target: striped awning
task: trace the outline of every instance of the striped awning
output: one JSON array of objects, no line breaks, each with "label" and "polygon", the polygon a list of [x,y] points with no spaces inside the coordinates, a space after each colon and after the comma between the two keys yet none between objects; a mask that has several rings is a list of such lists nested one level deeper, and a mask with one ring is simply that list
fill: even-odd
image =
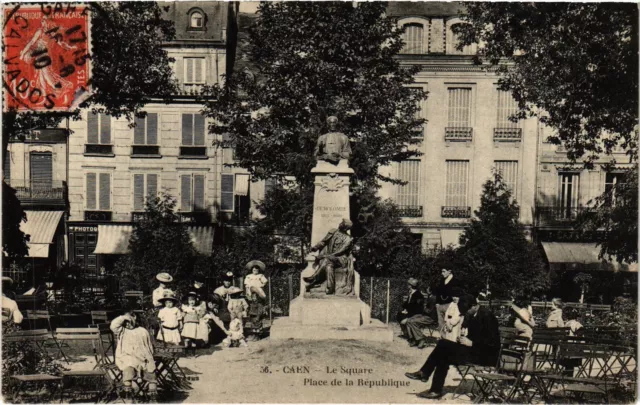
[{"label": "striped awning", "polygon": [[19,223],[21,231],[30,236],[30,240],[27,244],[29,251],[28,257],[37,258],[47,258],[49,254],[49,248],[52,243],[57,228],[63,213],[62,211],[25,211],[28,221]]},{"label": "striped awning", "polygon": [[[133,231],[133,225],[98,225],[98,238],[94,254],[127,254],[129,251],[129,240]],[[207,256],[211,254],[213,243],[213,226],[188,226],[187,229],[197,252]]]},{"label": "striped awning", "polygon": [[566,270],[586,271],[584,270],[637,272],[637,264],[627,264],[618,262],[614,258],[611,262],[597,258],[601,249],[594,243],[547,242],[541,242],[551,269],[559,271]]},{"label": "striped awning", "polygon": [[247,174],[236,174],[235,179],[235,187],[234,194],[240,196],[247,196],[249,191],[249,182],[250,176]]}]

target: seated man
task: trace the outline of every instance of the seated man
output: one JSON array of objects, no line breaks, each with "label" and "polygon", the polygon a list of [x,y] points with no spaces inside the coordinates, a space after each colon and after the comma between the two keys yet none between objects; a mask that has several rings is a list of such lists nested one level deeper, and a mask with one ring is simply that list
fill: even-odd
[{"label": "seated man", "polygon": [[403,310],[397,316],[397,320],[399,321],[403,335],[409,342],[410,347],[417,346],[421,349],[426,346],[425,336],[422,332],[422,328],[434,323],[432,319],[424,315],[424,297],[418,288],[418,280],[414,278],[408,279],[409,289],[409,294],[406,301],[402,304]]},{"label": "seated man", "polygon": [[2,323],[8,322],[10,321],[16,324],[20,324],[23,320],[23,316],[19,309],[17,304],[14,300],[10,298],[5,295],[9,290],[11,285],[13,284],[13,280],[9,277],[3,276],[2,279],[2,300],[1,304],[2,308]]},{"label": "seated man", "polygon": [[467,336],[462,336],[455,342],[443,339],[439,340],[436,346],[419,371],[405,374],[408,378],[427,382],[433,373],[433,379],[430,390],[419,393],[418,396],[430,399],[438,399],[442,397],[445,379],[450,365],[469,363],[485,366],[492,366],[497,364],[500,345],[499,325],[497,320],[489,308],[480,307],[476,299],[472,296],[468,296],[470,309],[466,311],[462,330],[467,329]]},{"label": "seated man", "polygon": [[130,399],[132,391],[132,382],[136,377],[141,378],[149,383],[148,391],[152,401],[155,401],[157,396],[157,388],[155,370],[155,362],[153,356],[154,349],[149,331],[142,327],[136,327],[136,317],[132,310],[125,309],[125,314],[114,319],[111,323],[110,327],[116,338],[117,342],[115,360],[116,365],[123,373],[124,396]]}]

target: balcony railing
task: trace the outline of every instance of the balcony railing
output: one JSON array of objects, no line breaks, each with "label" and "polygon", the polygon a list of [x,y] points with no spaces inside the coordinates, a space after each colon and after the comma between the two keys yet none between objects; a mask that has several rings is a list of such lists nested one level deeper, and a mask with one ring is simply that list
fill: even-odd
[{"label": "balcony railing", "polygon": [[[211,223],[211,214],[207,211],[195,211],[193,212],[178,212],[178,220],[183,223],[202,224],[207,224]],[[131,213],[131,222],[138,222],[142,221],[146,219],[148,214],[144,211],[135,211]]]},{"label": "balcony railing", "polygon": [[181,146],[180,149],[180,157],[206,157],[207,155],[207,150],[206,146]]},{"label": "balcony railing", "polygon": [[458,141],[465,142],[472,141],[473,133],[473,128],[469,127],[445,127],[445,141]]},{"label": "balcony railing", "polygon": [[113,145],[93,144],[85,144],[85,154],[94,154],[109,155],[113,154]]},{"label": "balcony railing", "polygon": [[9,179],[9,185],[16,190],[16,195],[18,199],[23,200],[65,200],[65,182],[61,181],[41,182],[33,182],[28,180],[18,179]]},{"label": "balcony railing", "polygon": [[536,226],[572,226],[580,214],[590,211],[592,209],[588,207],[569,207],[547,206],[540,206],[535,209]]},{"label": "balcony railing", "polygon": [[178,87],[179,95],[188,96],[195,96],[200,95],[201,92],[205,84],[187,84],[183,83]]},{"label": "balcony railing", "polygon": [[405,206],[399,206],[398,208],[399,214],[401,217],[412,218],[419,218],[423,216],[423,207],[421,206],[409,206],[403,205]]},{"label": "balcony railing", "polygon": [[494,141],[501,142],[521,142],[522,138],[522,128],[494,128]]},{"label": "balcony railing", "polygon": [[155,156],[160,154],[160,147],[157,145],[132,145],[132,149],[131,154],[133,156]]},{"label": "balcony railing", "polygon": [[91,211],[89,210],[84,212],[84,220],[87,221],[103,221],[107,222],[112,220],[112,212],[110,211]]},{"label": "balcony railing", "polygon": [[471,218],[471,207],[467,206],[441,206],[441,217],[446,218]]}]

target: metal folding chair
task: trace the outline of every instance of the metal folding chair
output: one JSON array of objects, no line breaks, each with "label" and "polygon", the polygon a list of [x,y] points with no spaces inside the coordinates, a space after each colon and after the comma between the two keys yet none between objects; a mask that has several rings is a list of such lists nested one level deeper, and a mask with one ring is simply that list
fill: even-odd
[{"label": "metal folding chair", "polygon": [[48,310],[26,310],[25,314],[31,329],[35,329],[38,323],[45,323],[48,331],[50,332],[51,338],[45,342],[45,347],[48,342],[52,341],[65,361],[69,364],[69,361],[62,348],[61,342],[60,344],[55,337],[54,330],[52,326],[51,321],[52,316]]}]

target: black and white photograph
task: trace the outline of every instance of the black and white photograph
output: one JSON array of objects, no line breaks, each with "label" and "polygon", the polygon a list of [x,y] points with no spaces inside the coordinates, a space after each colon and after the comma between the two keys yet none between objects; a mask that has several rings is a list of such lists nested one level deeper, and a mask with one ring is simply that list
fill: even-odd
[{"label": "black and white photograph", "polygon": [[2,244],[1,403],[438,404],[505,403],[524,404],[629,404],[637,402],[638,257],[639,5],[633,2],[273,1],[104,1],[86,2],[2,2]]}]

